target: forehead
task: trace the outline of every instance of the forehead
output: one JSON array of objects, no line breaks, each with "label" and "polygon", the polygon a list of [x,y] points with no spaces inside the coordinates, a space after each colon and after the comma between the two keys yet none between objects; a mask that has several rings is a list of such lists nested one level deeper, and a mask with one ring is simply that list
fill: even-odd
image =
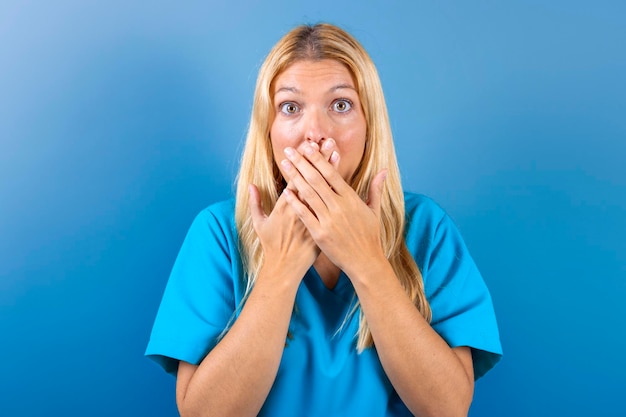
[{"label": "forehead", "polygon": [[356,89],[356,84],[352,75],[348,68],[342,63],[338,61],[330,59],[316,61],[306,60],[297,61],[289,65],[275,77],[273,84],[272,92],[275,93],[281,89],[299,89],[308,85],[320,86],[326,84],[332,87],[336,85],[342,85]]}]

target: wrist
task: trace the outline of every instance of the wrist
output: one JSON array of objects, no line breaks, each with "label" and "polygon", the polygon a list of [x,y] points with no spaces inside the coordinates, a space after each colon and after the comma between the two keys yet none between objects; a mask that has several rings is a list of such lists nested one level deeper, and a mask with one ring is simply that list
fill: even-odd
[{"label": "wrist", "polygon": [[257,284],[262,283],[262,286],[266,284],[277,291],[291,293],[295,294],[308,268],[301,265],[296,265],[292,263],[279,261],[273,262],[269,262],[266,260],[259,271],[259,274],[257,278]]},{"label": "wrist", "polygon": [[368,258],[364,260],[352,262],[349,266],[342,270],[349,277],[355,287],[361,285],[368,285],[374,281],[379,280],[381,276],[385,276],[390,273],[395,275],[392,267],[390,263],[382,252],[376,256]]}]

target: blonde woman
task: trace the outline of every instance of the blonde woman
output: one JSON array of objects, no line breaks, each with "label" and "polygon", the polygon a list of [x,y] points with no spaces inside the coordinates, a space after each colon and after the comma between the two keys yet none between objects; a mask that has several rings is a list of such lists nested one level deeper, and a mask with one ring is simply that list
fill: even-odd
[{"label": "blonde woman", "polygon": [[176,397],[181,416],[439,416],[466,416],[473,398],[474,382],[500,359],[501,349],[490,295],[453,222],[440,207],[424,196],[403,192],[381,85],[374,65],[362,46],[350,35],[336,26],[320,24],[294,28],[275,45],[263,64],[258,77],[250,125],[239,173],[236,199],[211,205],[197,216],[188,233],[172,271],[156,320],[146,354],[177,376]]}]

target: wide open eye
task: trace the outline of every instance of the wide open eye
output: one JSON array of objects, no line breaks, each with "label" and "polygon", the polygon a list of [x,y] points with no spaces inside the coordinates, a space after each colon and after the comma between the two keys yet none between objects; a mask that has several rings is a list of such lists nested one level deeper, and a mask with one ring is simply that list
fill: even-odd
[{"label": "wide open eye", "polygon": [[332,105],[333,110],[339,113],[344,113],[350,111],[352,107],[352,103],[350,100],[346,99],[339,99],[335,101],[334,101]]},{"label": "wide open eye", "polygon": [[298,105],[292,102],[285,102],[280,105],[280,111],[285,114],[293,114],[297,113],[300,109],[299,109]]}]

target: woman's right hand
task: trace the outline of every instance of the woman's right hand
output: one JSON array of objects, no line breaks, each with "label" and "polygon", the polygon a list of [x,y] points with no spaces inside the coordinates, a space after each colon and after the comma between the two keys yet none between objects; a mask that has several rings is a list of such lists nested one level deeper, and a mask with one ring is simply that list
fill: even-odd
[{"label": "woman's right hand", "polygon": [[273,272],[263,276],[285,276],[285,272],[294,277],[294,283],[298,284],[317,257],[319,250],[306,228],[287,203],[284,195],[280,195],[272,212],[267,215],[262,207],[259,189],[252,183],[249,187],[250,197],[250,208],[253,225],[263,248],[263,269],[269,268]]},{"label": "woman's right hand", "polygon": [[[287,202],[284,195],[279,196],[274,208],[268,216],[262,206],[259,189],[253,184],[249,184],[250,198],[250,208],[253,226],[263,248],[264,258],[263,268],[270,267],[273,273],[268,276],[283,276],[282,271],[292,272],[290,274],[298,284],[307,271],[315,261],[320,251],[304,225]],[[321,148],[315,143],[310,144],[319,149],[323,156],[337,169],[339,161],[339,156],[335,150],[335,141],[321,142]],[[304,142],[297,150],[302,153]],[[287,188],[296,189],[287,184]]]},{"label": "woman's right hand", "polygon": [[[255,185],[249,185],[250,196],[249,205],[254,227],[264,251],[264,260],[255,285],[236,320],[230,329],[198,366],[181,360],[178,370],[176,398],[181,416],[201,415],[209,409],[213,415],[257,415],[268,395],[278,370],[283,352],[296,294],[302,278],[318,256],[319,250],[305,227],[286,200],[284,195],[279,197],[273,210],[268,214],[263,210],[259,191]],[[336,168],[339,159],[333,141],[329,141],[330,146],[322,144],[320,151]]]}]

